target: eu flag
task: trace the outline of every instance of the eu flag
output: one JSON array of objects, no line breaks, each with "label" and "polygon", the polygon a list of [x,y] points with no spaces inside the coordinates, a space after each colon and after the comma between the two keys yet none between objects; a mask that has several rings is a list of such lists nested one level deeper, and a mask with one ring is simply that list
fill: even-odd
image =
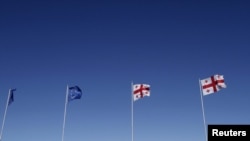
[{"label": "eu flag", "polygon": [[13,92],[17,90],[15,89],[11,89],[10,92],[8,103],[9,106],[12,102],[14,102],[14,96]]},{"label": "eu flag", "polygon": [[77,86],[72,86],[74,87],[69,87],[68,100],[69,101],[77,99],[80,99],[82,95],[82,90]]}]

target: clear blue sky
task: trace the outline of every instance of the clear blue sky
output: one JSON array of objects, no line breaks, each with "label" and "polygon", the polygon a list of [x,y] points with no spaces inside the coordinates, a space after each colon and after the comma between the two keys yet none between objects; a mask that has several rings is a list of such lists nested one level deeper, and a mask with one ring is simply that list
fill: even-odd
[{"label": "clear blue sky", "polygon": [[0,122],[2,122],[7,96],[8,88],[17,88],[15,95],[15,101],[8,108],[3,135],[3,141],[61,141],[66,85],[79,85],[83,91],[82,99],[70,102],[67,109],[67,115],[65,131],[65,141],[131,141],[131,80],[135,83],[146,83],[151,85],[151,96],[134,102],[134,141],[201,141],[205,139],[200,97],[199,80],[215,74],[220,74],[224,76],[227,87],[215,94],[204,97],[204,105],[207,124],[250,124],[249,102],[250,56],[250,18],[249,1],[234,0],[220,1],[191,0],[160,1],[154,0],[150,1],[88,0],[81,1],[69,0],[60,1],[50,0],[0,0]]}]

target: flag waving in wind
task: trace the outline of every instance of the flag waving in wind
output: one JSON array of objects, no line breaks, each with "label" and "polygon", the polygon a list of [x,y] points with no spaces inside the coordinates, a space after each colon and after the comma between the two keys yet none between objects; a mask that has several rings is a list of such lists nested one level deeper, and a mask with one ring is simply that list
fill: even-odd
[{"label": "flag waving in wind", "polygon": [[226,88],[226,84],[225,84],[223,75],[219,75],[217,74],[215,75],[210,77],[202,80],[200,81],[201,83],[203,95],[206,95],[214,93],[218,91],[222,88]]},{"label": "flag waving in wind", "polygon": [[6,114],[7,114],[7,110],[9,105],[14,102],[14,93],[13,92],[17,90],[15,89],[9,89],[8,98],[7,99],[6,106],[4,114],[2,126],[0,134],[0,141],[2,141],[2,135],[5,122]]},{"label": "flag waving in wind", "polygon": [[11,89],[10,92],[9,96],[8,105],[10,105],[13,101],[14,103],[14,93],[13,92],[17,90],[15,89]]},{"label": "flag waving in wind", "polygon": [[69,87],[68,100],[69,101],[76,99],[80,99],[82,95],[82,90],[77,86],[72,86],[74,87]]},{"label": "flag waving in wind", "polygon": [[144,97],[145,96],[150,96],[150,85],[146,84],[134,84],[133,87],[133,100],[135,101],[139,99]]},{"label": "flag waving in wind", "polygon": [[134,123],[133,117],[134,109],[133,107],[134,103],[133,105],[134,101],[135,101],[142,98],[146,96],[150,96],[150,85],[146,84],[133,84],[133,81],[131,84],[132,89],[131,100],[131,123],[132,135],[131,133],[132,137],[132,141],[134,140],[134,125],[133,127]]},{"label": "flag waving in wind", "polygon": [[64,136],[65,122],[66,118],[67,106],[68,102],[72,100],[79,99],[80,99],[82,95],[82,90],[77,86],[75,86],[69,87],[67,85],[66,92],[65,107],[64,112],[63,127],[62,137],[62,141],[64,141]]}]

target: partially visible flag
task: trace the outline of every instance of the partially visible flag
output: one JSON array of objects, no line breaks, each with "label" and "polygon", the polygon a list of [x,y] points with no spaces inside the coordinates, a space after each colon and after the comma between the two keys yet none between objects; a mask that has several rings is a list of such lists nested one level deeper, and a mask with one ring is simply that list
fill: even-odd
[{"label": "partially visible flag", "polygon": [[11,89],[9,95],[8,105],[10,105],[13,101],[14,103],[14,93],[13,92],[17,90],[15,89]]},{"label": "partially visible flag", "polygon": [[226,88],[226,84],[225,84],[223,75],[219,75],[218,74],[214,75],[208,78],[204,79],[200,81],[201,83],[203,95],[206,95],[214,93],[218,91],[222,88]]},{"label": "partially visible flag", "polygon": [[144,97],[145,96],[150,96],[150,85],[146,84],[134,84],[133,87],[133,100],[135,101],[139,99]]},{"label": "partially visible flag", "polygon": [[69,87],[68,100],[69,101],[76,99],[80,99],[82,95],[82,90],[77,86],[72,86],[74,87]]}]

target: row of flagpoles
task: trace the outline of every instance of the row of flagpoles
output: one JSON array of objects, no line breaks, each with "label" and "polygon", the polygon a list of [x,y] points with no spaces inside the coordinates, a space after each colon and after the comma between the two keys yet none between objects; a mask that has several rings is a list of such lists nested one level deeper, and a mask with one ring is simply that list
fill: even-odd
[{"label": "row of flagpoles", "polygon": [[[69,102],[76,99],[80,99],[82,95],[82,90],[78,87],[80,86],[74,86],[70,87],[68,85],[66,91],[65,106],[64,115],[63,126],[62,137],[62,141],[64,141],[64,135],[65,123],[67,107],[68,102]],[[0,134],[0,141],[2,141],[2,136],[5,122],[7,111],[9,105],[14,102],[14,91],[16,91],[16,89],[9,89],[8,97],[7,99],[6,106],[4,114],[2,126]]]},{"label": "row of flagpoles", "polygon": [[[217,92],[222,88],[226,88],[223,75],[219,75],[217,74],[212,76],[205,79],[199,80],[200,92],[201,97],[201,101],[203,117],[204,124],[205,136],[205,137],[207,141],[206,129],[206,125],[204,109],[203,102],[203,96],[211,94]],[[131,84],[131,134],[131,140],[134,141],[134,128],[133,123],[134,125],[133,114],[133,103],[138,100],[146,96],[150,96],[150,85],[148,84],[133,84],[133,81]],[[67,106],[69,102],[76,99],[80,99],[82,95],[82,91],[79,86],[75,86],[69,87],[67,84],[66,93],[65,103],[64,114],[63,122],[62,135],[62,141],[64,141],[64,136],[65,122],[67,110]],[[4,114],[2,126],[0,134],[0,141],[2,141],[2,137],[4,126],[6,116],[8,107],[13,101],[14,103],[14,91],[16,91],[16,89],[10,89],[9,91]]]},{"label": "row of flagpoles", "polygon": [[[222,88],[226,88],[226,85],[224,81],[224,77],[225,76],[216,74],[212,76],[201,80],[199,78],[199,85],[200,89],[201,101],[203,117],[204,126],[205,136],[205,140],[207,141],[207,136],[205,115],[203,101],[203,96],[209,95],[219,91]],[[133,81],[132,83],[132,90],[131,113],[132,133],[132,141],[134,141],[133,130],[134,132],[133,125],[133,102],[145,96],[150,96],[150,85],[146,84],[133,84]]]}]

